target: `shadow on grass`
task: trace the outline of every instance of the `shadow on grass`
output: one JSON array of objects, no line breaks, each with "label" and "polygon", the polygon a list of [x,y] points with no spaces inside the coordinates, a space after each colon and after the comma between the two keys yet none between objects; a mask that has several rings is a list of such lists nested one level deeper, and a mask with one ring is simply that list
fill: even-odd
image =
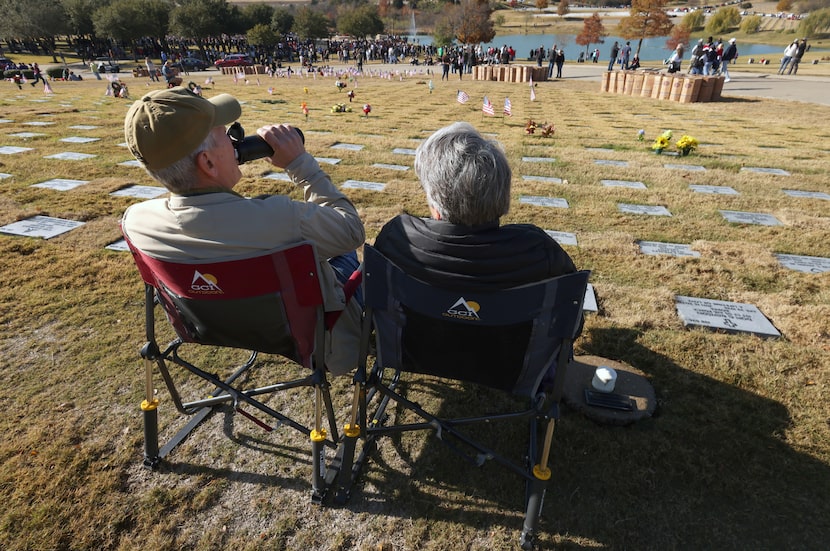
[{"label": "shadow on grass", "polygon": [[557,435],[556,477],[546,503],[545,528],[551,532],[575,534],[601,542],[609,548],[656,549],[823,549],[830,535],[830,510],[826,496],[830,495],[830,470],[827,465],[794,449],[785,439],[791,416],[782,404],[691,371],[642,345],[640,331],[621,329],[591,329],[585,352],[626,362],[644,371],[655,387],[660,405],[657,417],[626,428],[600,426],[575,415],[567,415]]},{"label": "shadow on grass", "polygon": [[[549,485],[539,528],[539,548],[677,549],[824,549],[830,535],[830,469],[818,460],[795,450],[785,439],[791,416],[782,404],[691,371],[639,343],[642,332],[623,329],[591,329],[585,353],[624,361],[643,370],[655,386],[660,404],[657,417],[626,427],[601,426],[567,409],[556,429],[552,461],[553,477]],[[428,523],[457,523],[474,529],[500,529],[518,535],[522,526],[525,484],[521,478],[491,461],[480,468],[471,468],[432,436],[414,445],[401,436],[382,438],[347,508],[366,512],[379,500],[385,502],[382,511],[389,516],[420,519]],[[468,406],[498,403],[499,393],[467,385],[442,386],[437,380],[418,380],[408,386],[407,393],[417,393],[417,401],[440,400],[439,415],[454,414]],[[495,433],[500,446],[524,452],[525,430]],[[373,486],[372,496],[361,495],[367,482]]]}]

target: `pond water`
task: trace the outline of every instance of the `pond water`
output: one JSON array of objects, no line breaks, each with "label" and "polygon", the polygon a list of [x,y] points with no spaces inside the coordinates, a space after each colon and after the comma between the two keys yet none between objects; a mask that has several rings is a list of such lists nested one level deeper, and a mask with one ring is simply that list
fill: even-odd
[{"label": "pond water", "polygon": [[[586,48],[575,43],[576,35],[568,34],[517,34],[497,36],[493,41],[483,45],[484,50],[491,46],[499,48],[505,45],[512,46],[517,53],[515,58],[520,61],[526,61],[532,50],[544,46],[547,50],[555,44],[565,52],[566,60],[573,62],[578,58],[580,52],[584,52]],[[640,60],[645,61],[665,60],[672,52],[666,45],[667,37],[644,39],[640,52]],[[750,57],[757,58],[767,57],[780,58],[785,47],[776,45],[750,44],[743,44],[739,41],[737,45],[740,58],[744,60]],[[599,61],[607,64],[610,57],[610,52],[614,42],[625,43],[625,38],[610,36],[605,38],[603,44],[593,44],[588,47],[590,52],[597,47],[600,51]],[[432,37],[424,34],[409,38],[410,43],[416,41],[422,44],[432,44]],[[632,54],[636,51],[638,41],[631,40]],[[687,48],[684,58],[688,60],[691,48]],[[723,36],[724,44],[728,40],[729,36]]]}]

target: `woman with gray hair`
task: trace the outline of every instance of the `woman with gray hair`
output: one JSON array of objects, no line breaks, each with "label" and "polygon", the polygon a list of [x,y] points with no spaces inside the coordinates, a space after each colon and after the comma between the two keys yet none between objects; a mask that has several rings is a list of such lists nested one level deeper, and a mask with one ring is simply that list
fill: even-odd
[{"label": "woman with gray hair", "polygon": [[423,218],[404,213],[391,220],[383,227],[374,244],[375,248],[410,275],[426,282],[457,285],[469,290],[507,288],[576,271],[574,264],[562,248],[540,228],[529,224],[500,225],[500,218],[508,213],[512,173],[503,150],[497,142],[484,138],[470,123],[458,122],[436,131],[416,151],[415,170],[425,191],[430,218]]}]

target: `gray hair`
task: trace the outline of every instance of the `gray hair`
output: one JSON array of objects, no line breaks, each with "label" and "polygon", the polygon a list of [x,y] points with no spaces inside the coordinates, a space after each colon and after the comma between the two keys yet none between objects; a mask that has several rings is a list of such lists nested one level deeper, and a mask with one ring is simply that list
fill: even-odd
[{"label": "gray hair", "polygon": [[163,184],[170,192],[178,194],[185,194],[190,192],[194,184],[198,183],[198,175],[196,161],[196,157],[202,152],[211,149],[218,145],[211,132],[199,146],[193,152],[169,166],[162,169],[154,170],[144,167],[147,173],[156,180]]},{"label": "gray hair", "polygon": [[497,142],[485,139],[473,126],[465,122],[457,122],[437,131],[417,148],[414,167],[426,195],[428,204],[440,214],[442,219],[451,223],[471,226],[498,221],[509,210],[512,173],[503,150]]}]

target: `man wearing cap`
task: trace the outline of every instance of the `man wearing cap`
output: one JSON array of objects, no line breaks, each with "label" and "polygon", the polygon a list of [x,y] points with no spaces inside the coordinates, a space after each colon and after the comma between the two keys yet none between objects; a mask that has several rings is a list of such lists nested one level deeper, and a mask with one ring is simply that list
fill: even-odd
[{"label": "man wearing cap", "polygon": [[729,43],[722,55],[722,60],[721,71],[725,78],[725,82],[730,82],[731,78],[728,72],[728,67],[729,63],[737,59],[738,55],[735,37],[729,39]]},{"label": "man wearing cap", "polygon": [[306,240],[313,242],[321,262],[321,275],[326,311],[345,310],[327,339],[326,362],[330,371],[337,375],[346,373],[356,365],[360,326],[361,307],[356,299],[346,303],[341,283],[358,267],[355,251],[365,240],[364,228],[354,206],[332,183],[316,161],[305,149],[300,134],[288,125],[265,125],[256,131],[274,151],[268,161],[286,172],[294,184],[303,186],[305,201],[296,201],[280,194],[259,198],[245,198],[232,190],[242,177],[234,147],[224,128],[241,116],[241,105],[229,94],[221,94],[206,100],[183,86],[150,92],[131,106],[125,120],[125,136],[128,147],[150,175],[170,191],[169,197],[149,200],[130,206],[122,217],[122,229],[136,247],[149,256],[166,260],[210,259],[254,253]]}]

